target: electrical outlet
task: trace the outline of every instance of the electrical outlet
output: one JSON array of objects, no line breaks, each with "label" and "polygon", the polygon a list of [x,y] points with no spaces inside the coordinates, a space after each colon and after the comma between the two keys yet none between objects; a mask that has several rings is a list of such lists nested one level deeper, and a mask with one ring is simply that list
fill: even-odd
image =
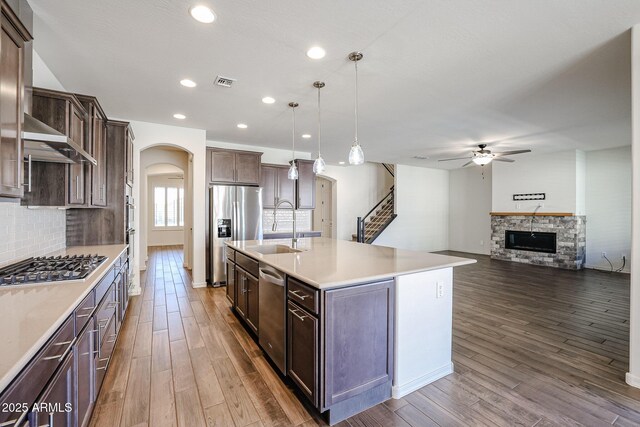
[{"label": "electrical outlet", "polygon": [[484,240],[480,240],[480,245],[483,246],[484,246]]},{"label": "electrical outlet", "polygon": [[436,286],[437,292],[436,298],[443,298],[444,296],[444,283],[442,282],[437,282]]},{"label": "electrical outlet", "polygon": [[521,203],[516,203],[516,208],[517,210],[521,209]]},{"label": "electrical outlet", "polygon": [[607,255],[607,253],[605,252],[601,252],[602,259],[603,257],[604,259]]},{"label": "electrical outlet", "polygon": [[624,253],[622,253],[620,259],[622,259],[626,258],[626,254]]}]

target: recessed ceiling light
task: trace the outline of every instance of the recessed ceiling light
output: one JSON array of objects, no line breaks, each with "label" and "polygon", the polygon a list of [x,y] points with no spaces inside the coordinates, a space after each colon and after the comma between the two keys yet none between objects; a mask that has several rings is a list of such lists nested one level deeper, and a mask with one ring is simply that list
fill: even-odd
[{"label": "recessed ceiling light", "polygon": [[243,123],[239,123],[238,125],[237,123],[237,127],[241,129],[246,129],[248,126],[247,125]]},{"label": "recessed ceiling light", "polygon": [[189,79],[184,79],[180,81],[180,84],[186,87],[191,88],[196,87],[197,85],[195,82]]},{"label": "recessed ceiling light", "polygon": [[181,120],[186,119],[186,116],[185,115],[180,113],[177,113],[172,116],[175,118]]},{"label": "recessed ceiling light", "polygon": [[266,104],[271,104],[275,103],[275,99],[271,97],[267,96],[267,97],[262,98],[262,102]]},{"label": "recessed ceiling light", "polygon": [[207,7],[202,5],[198,5],[191,8],[189,11],[192,17],[196,20],[202,23],[212,23],[216,18],[214,11]]},{"label": "recessed ceiling light", "polygon": [[340,165],[344,165],[346,163],[344,161],[340,161],[339,163]]},{"label": "recessed ceiling light", "polygon": [[323,58],[326,54],[325,50],[321,47],[317,46],[314,46],[307,51],[307,56],[312,59],[319,59]]},{"label": "recessed ceiling light", "polygon": [[302,138],[308,139],[312,137],[311,136],[310,134],[302,134],[302,136],[301,134]]}]

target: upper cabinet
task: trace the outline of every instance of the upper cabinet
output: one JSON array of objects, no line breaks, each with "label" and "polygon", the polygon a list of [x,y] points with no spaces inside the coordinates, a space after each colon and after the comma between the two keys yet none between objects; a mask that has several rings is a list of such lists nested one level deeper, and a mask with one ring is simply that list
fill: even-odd
[{"label": "upper cabinet", "polygon": [[133,187],[134,178],[133,155],[133,146],[134,136],[130,126],[127,126],[125,130],[126,150],[126,157],[125,161],[126,165],[126,183],[129,187]]},{"label": "upper cabinet", "polygon": [[[288,179],[288,166],[280,165],[262,164],[262,174],[260,186],[263,187],[263,208],[272,209],[282,200],[286,200],[294,204],[295,190],[295,185],[294,181]],[[287,209],[292,208],[287,204],[283,204],[278,208]]]},{"label": "upper cabinet", "polygon": [[[39,162],[34,161],[29,177],[32,187],[31,192],[26,193],[21,203],[32,206],[50,206],[87,207],[89,198],[87,194],[86,175],[91,167],[83,162],[70,164]],[[73,140],[82,149],[87,149],[87,140],[85,131],[88,119],[88,113],[74,94],[38,88],[33,88],[32,109],[32,116]]]},{"label": "upper cabinet", "polygon": [[298,171],[299,176],[295,186],[296,200],[296,209],[315,209],[316,176],[313,170],[313,165],[314,161],[310,160],[306,160],[296,159],[295,161]]},{"label": "upper cabinet", "polygon": [[76,95],[88,114],[87,122],[85,127],[85,150],[97,161],[97,165],[87,165],[87,170],[85,175],[87,204],[94,207],[107,207],[107,155],[106,132],[106,125],[107,117],[95,96]]},{"label": "upper cabinet", "polygon": [[23,156],[21,135],[23,126],[24,72],[25,43],[33,38],[4,0],[1,1],[0,32],[0,121],[1,125],[0,140],[0,197],[9,197],[20,198],[24,195],[23,178]]},{"label": "upper cabinet", "polygon": [[262,153],[242,151],[218,149],[207,149],[207,175],[209,183],[229,183],[251,185],[259,185],[261,172],[261,159]]}]

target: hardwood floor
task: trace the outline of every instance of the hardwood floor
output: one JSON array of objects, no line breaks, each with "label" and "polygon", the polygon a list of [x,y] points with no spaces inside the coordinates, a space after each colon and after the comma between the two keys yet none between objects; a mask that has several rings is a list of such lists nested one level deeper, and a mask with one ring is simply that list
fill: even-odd
[{"label": "hardwood floor", "polygon": [[[392,399],[347,420],[340,426],[493,426],[608,425],[625,426],[640,425],[640,390],[625,385],[624,376],[628,368],[629,276],[590,270],[576,272],[491,260],[487,257],[449,252],[478,259],[479,263],[454,269],[454,331],[453,343],[455,372],[399,400]],[[324,424],[277,375],[230,309],[222,288],[192,289],[189,275],[182,267],[182,252],[180,247],[150,248],[148,270],[141,278],[144,284],[143,295],[133,298],[92,418],[91,426],[312,426]]]}]

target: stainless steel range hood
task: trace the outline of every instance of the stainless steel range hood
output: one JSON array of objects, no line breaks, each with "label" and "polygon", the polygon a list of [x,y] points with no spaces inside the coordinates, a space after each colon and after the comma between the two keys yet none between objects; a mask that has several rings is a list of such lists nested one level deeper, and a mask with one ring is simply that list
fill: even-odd
[{"label": "stainless steel range hood", "polygon": [[33,161],[64,163],[70,163],[68,164],[87,162],[97,165],[97,161],[85,151],[75,142],[65,135],[25,113],[24,116],[24,128],[22,133],[22,137],[24,144],[24,157],[30,156]]}]

